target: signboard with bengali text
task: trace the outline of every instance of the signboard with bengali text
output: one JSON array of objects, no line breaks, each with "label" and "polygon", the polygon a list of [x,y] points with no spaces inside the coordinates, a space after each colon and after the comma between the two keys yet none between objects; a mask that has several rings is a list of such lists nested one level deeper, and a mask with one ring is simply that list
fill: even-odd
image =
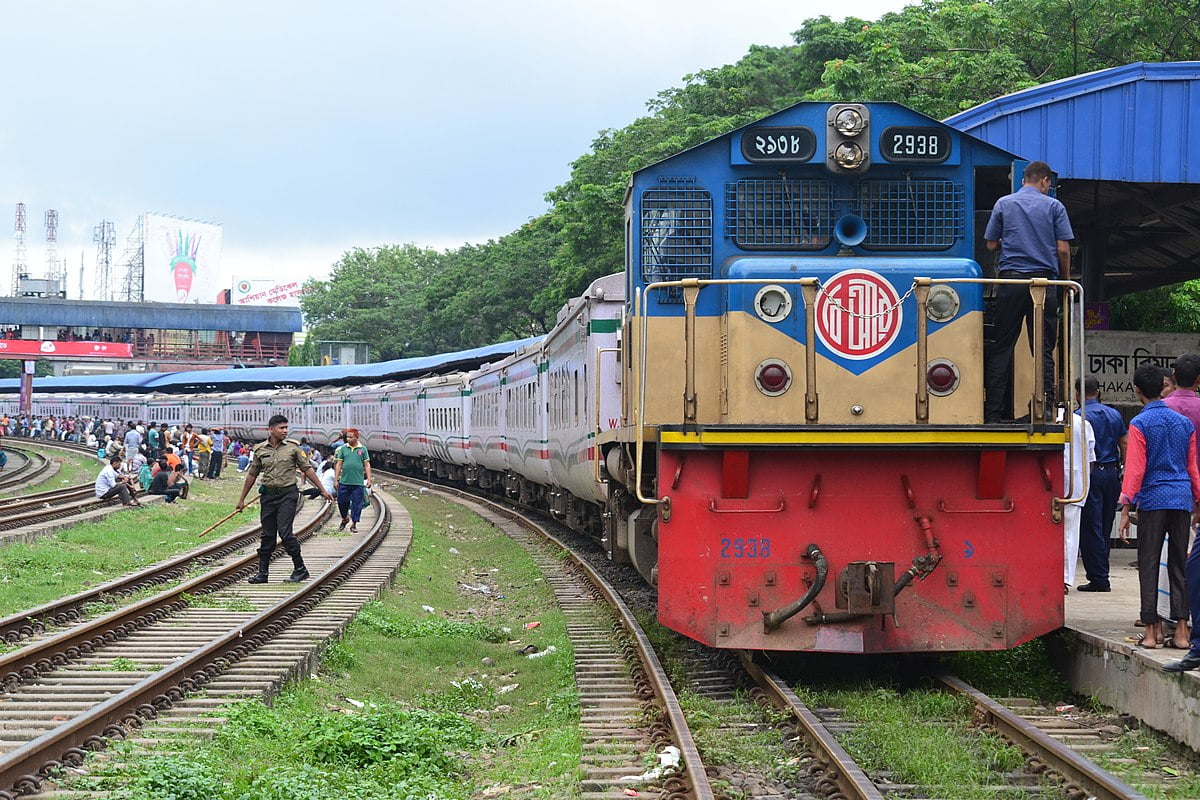
[{"label": "signboard with bengali text", "polygon": [[1200,336],[1193,334],[1092,330],[1085,332],[1085,354],[1083,368],[1085,374],[1095,377],[1100,385],[1101,399],[1108,404],[1138,406],[1133,390],[1132,378],[1135,370],[1146,363],[1171,368],[1178,356],[1187,353],[1200,353]]},{"label": "signboard with bengali text", "polygon": [[46,359],[63,358],[79,359],[84,358],[132,358],[132,344],[108,342],[0,339],[0,358]]},{"label": "signboard with bengali text", "polygon": [[231,296],[231,305],[277,305],[295,307],[300,306],[300,298],[303,293],[303,285],[301,281],[279,282],[272,280],[243,279],[235,279]]}]

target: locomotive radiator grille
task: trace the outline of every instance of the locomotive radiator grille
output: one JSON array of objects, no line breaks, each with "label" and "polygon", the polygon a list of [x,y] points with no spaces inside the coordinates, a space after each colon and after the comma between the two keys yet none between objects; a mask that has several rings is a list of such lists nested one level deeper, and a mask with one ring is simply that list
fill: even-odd
[{"label": "locomotive radiator grille", "polygon": [[863,246],[878,248],[948,248],[965,236],[965,192],[962,184],[940,179],[914,180],[867,180],[860,183],[859,194],[860,214],[867,223],[867,234]]},{"label": "locomotive radiator grille", "polygon": [[725,199],[725,235],[738,246],[747,249],[803,250],[824,248],[829,244],[833,226],[833,199],[830,183],[822,180],[762,180],[748,179],[726,184]]},{"label": "locomotive radiator grille", "polygon": [[[688,278],[710,278],[712,274],[713,251],[712,240],[712,199],[709,191],[686,185],[670,186],[644,191],[641,200],[641,249],[642,279],[647,282]],[[682,293],[675,287],[657,294],[659,302],[682,303]],[[660,179],[661,183],[667,184],[667,179]],[[691,183],[689,179],[678,183]]]}]

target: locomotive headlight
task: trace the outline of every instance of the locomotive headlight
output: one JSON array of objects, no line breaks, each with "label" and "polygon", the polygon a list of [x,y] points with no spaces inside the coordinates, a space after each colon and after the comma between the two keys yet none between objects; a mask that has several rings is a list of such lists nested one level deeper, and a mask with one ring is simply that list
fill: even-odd
[{"label": "locomotive headlight", "polygon": [[758,365],[755,372],[756,385],[761,392],[768,396],[780,396],[789,389],[792,377],[790,369],[786,363],[775,359],[767,359]]},{"label": "locomotive headlight", "polygon": [[775,285],[767,285],[758,290],[754,299],[754,308],[759,317],[768,322],[777,323],[784,319],[790,314],[792,307],[792,299],[788,291],[781,286]]},{"label": "locomotive headlight", "polygon": [[839,143],[833,151],[833,159],[838,166],[847,170],[852,170],[857,169],[864,163],[865,155],[861,146],[855,142],[848,141]]},{"label": "locomotive headlight", "polygon": [[951,361],[947,359],[937,359],[929,362],[927,373],[927,386],[929,393],[938,396],[947,396],[957,389],[960,382],[960,372],[957,366]]},{"label": "locomotive headlight", "polygon": [[840,133],[847,136],[856,136],[864,130],[865,123],[861,114],[855,108],[846,108],[837,113],[833,123],[836,130]]},{"label": "locomotive headlight", "polygon": [[946,322],[954,318],[958,313],[961,307],[961,301],[957,292],[951,287],[947,285],[936,285],[930,288],[927,304],[927,315],[930,320],[936,322]]}]

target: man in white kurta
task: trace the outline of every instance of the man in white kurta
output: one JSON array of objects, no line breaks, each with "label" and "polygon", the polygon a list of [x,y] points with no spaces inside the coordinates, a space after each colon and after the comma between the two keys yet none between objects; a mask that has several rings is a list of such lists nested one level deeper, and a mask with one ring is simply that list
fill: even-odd
[{"label": "man in white kurta", "polygon": [[1075,503],[1067,504],[1064,508],[1064,590],[1069,592],[1069,587],[1074,585],[1079,552],[1079,541],[1081,516],[1086,497],[1084,486],[1085,475],[1090,475],[1091,466],[1095,461],[1095,436],[1091,423],[1080,415],[1071,415],[1071,444],[1064,447],[1064,491],[1068,497],[1084,497]]}]

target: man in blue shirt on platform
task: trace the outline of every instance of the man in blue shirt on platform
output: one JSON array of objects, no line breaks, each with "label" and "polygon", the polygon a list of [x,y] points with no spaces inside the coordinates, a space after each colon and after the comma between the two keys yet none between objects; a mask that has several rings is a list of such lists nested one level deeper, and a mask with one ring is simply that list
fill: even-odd
[{"label": "man in blue shirt on platform", "polygon": [[[999,277],[1007,279],[1047,278],[1068,280],[1070,276],[1069,242],[1074,236],[1065,208],[1058,200],[1048,195],[1052,180],[1050,167],[1044,161],[1032,161],[1025,168],[1021,189],[996,201],[984,234],[987,249],[1000,251]],[[993,321],[994,342],[985,352],[985,423],[1000,422],[1006,405],[1006,394],[1011,392],[1014,349],[1024,322],[1032,345],[1033,305],[1028,285],[1000,284],[997,288]],[[1053,352],[1057,342],[1058,318],[1058,292],[1047,290],[1043,324],[1043,350],[1042,357],[1047,416],[1053,419],[1056,394]]]},{"label": "man in blue shirt on platform", "polygon": [[1088,494],[1082,511],[1080,531],[1080,550],[1088,582],[1078,587],[1079,592],[1110,592],[1109,569],[1109,543],[1119,498],[1121,481],[1120,468],[1127,442],[1127,427],[1120,412],[1099,400],[1099,384],[1096,378],[1089,376],[1084,379],[1084,407],[1076,412],[1083,415],[1091,424],[1095,435],[1096,460],[1091,469]]}]

